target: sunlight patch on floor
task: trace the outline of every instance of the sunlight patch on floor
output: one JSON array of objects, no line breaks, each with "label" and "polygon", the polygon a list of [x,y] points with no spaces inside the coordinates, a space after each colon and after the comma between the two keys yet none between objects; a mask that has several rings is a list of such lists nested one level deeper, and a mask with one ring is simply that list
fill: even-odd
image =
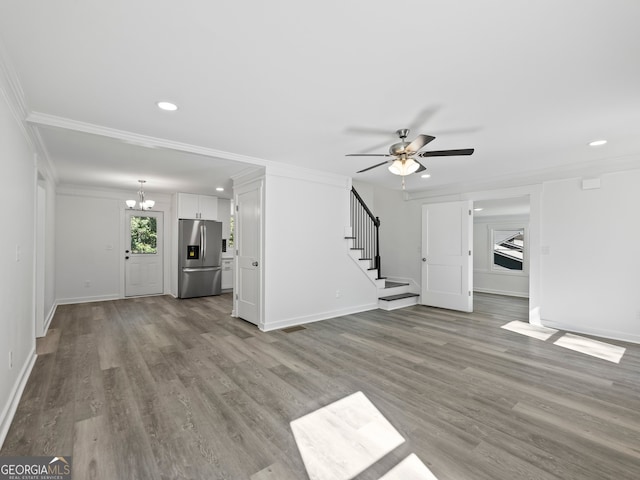
[{"label": "sunlight patch on floor", "polygon": [[534,325],[520,321],[512,321],[502,326],[501,328],[517,333],[545,341],[559,331],[557,330],[546,327]]},{"label": "sunlight patch on floor", "polygon": [[573,334],[568,333],[563,336],[554,342],[554,344],[568,349],[609,361],[615,363],[619,363],[626,350],[626,348],[606,343]]},{"label": "sunlight patch on floor", "polygon": [[438,480],[433,474],[415,454],[411,454],[403,460],[380,479],[381,480]]},{"label": "sunlight patch on floor", "polygon": [[[291,422],[291,428],[310,480],[349,480],[370,467],[405,441],[399,433],[362,392],[357,392]],[[412,454],[382,477],[385,480],[407,479],[424,480],[437,480],[415,454]]]},{"label": "sunlight patch on floor", "polygon": [[376,462],[404,442],[404,439],[367,398],[362,392],[357,392],[344,398],[291,422],[291,427],[305,466],[311,480],[346,480],[352,478]]},{"label": "sunlight patch on floor", "polygon": [[[599,341],[569,333],[566,333],[553,342],[555,345],[588,355],[616,363],[619,363],[626,351],[626,348]],[[500,327],[502,328],[517,333],[532,337],[542,341],[546,341],[559,331],[552,328],[534,325],[520,321],[512,321]]]}]

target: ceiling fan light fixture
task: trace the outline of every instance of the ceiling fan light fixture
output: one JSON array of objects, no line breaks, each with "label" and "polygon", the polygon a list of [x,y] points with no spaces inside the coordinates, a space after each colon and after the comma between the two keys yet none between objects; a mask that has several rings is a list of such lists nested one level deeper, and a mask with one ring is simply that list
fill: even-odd
[{"label": "ceiling fan light fixture", "polygon": [[432,176],[429,173],[425,173],[421,175],[421,178],[429,178]]},{"label": "ceiling fan light fixture", "polygon": [[392,164],[387,168],[390,172],[396,175],[404,176],[409,175],[415,172],[420,168],[420,164],[410,157],[409,159],[398,159],[394,160]]}]

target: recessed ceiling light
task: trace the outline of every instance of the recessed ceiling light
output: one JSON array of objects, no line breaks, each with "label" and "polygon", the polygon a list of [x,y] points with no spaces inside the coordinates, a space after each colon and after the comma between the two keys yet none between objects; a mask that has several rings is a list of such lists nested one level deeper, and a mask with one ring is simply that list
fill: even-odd
[{"label": "recessed ceiling light", "polygon": [[421,178],[430,178],[431,175],[427,173],[423,174],[422,173]]},{"label": "recessed ceiling light", "polygon": [[176,104],[170,102],[164,101],[159,101],[155,104],[161,109],[167,111],[176,111],[178,108]]},{"label": "recessed ceiling light", "polygon": [[603,140],[596,140],[589,143],[589,146],[599,146],[603,145],[607,143],[607,140],[601,139]]},{"label": "recessed ceiling light", "polygon": [[223,187],[217,187],[216,190],[217,191],[221,192],[225,190],[224,189]]},{"label": "recessed ceiling light", "polygon": [[474,211],[481,211],[484,209],[480,207],[477,208],[474,208]]}]

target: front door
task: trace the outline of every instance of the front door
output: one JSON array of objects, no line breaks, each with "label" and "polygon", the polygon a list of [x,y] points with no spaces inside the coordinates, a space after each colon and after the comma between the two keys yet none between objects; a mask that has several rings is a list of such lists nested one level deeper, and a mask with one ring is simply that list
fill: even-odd
[{"label": "front door", "polygon": [[125,297],[159,294],[163,294],[163,257],[162,250],[163,216],[162,212],[127,210],[125,217]]},{"label": "front door", "polygon": [[472,281],[473,263],[471,248],[473,240],[472,201],[460,201],[456,202],[422,205],[422,283],[421,300],[422,304],[432,306],[468,312],[473,311]]},{"label": "front door", "polygon": [[256,325],[260,322],[261,265],[262,197],[262,182],[258,181],[240,190],[236,194],[236,234],[237,262],[237,316]]}]

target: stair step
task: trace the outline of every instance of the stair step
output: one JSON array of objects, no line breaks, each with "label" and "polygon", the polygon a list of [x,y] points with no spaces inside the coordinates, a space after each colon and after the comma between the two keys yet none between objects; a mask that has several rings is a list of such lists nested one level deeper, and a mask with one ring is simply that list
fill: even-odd
[{"label": "stair step", "polygon": [[364,250],[364,248],[355,247],[351,247],[353,248],[350,248],[350,250]]},{"label": "stair step", "polygon": [[398,300],[406,298],[417,297],[419,296],[419,294],[413,293],[402,293],[404,294],[400,294],[383,297],[380,297],[379,300],[388,301]]},{"label": "stair step", "polygon": [[386,280],[387,277],[377,277],[377,280]]},{"label": "stair step", "polygon": [[407,286],[410,284],[407,282],[408,283],[400,282],[386,281],[385,284],[385,288],[391,288],[403,286]]},{"label": "stair step", "polygon": [[356,237],[352,236],[345,236],[344,239],[356,239]]}]

